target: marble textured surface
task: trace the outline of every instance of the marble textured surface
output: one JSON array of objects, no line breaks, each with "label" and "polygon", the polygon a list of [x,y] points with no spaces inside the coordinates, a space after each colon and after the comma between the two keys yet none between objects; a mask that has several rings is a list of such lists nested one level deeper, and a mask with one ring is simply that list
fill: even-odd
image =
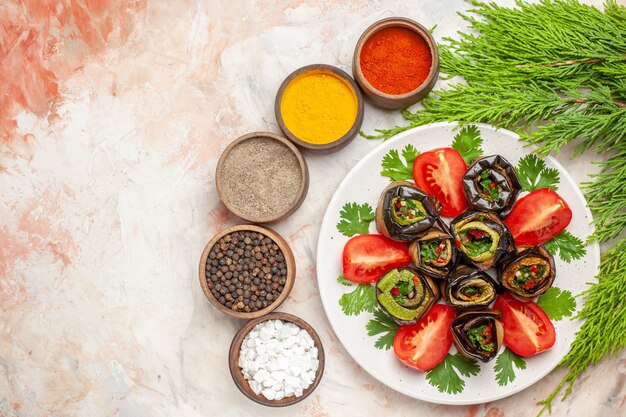
[{"label": "marble textured surface", "polygon": [[[221,205],[214,184],[214,170],[220,153],[235,137],[254,130],[278,131],[273,112],[274,95],[282,79],[295,68],[317,62],[334,64],[349,72],[353,48],[362,31],[375,20],[397,14],[413,18],[430,27],[437,23],[436,39],[452,35],[466,25],[455,13],[470,8],[466,1],[348,1],[142,0],[1,0],[0,15],[0,416],[274,416],[415,415],[509,417],[536,415],[534,403],[547,395],[564,375],[561,369],[523,392],[498,402],[466,407],[443,406],[417,401],[393,392],[362,371],[339,344],[322,310],[315,278],[315,251],[321,218],[334,189],[353,164],[378,143],[358,138],[339,153],[323,156],[306,153],[311,175],[311,189],[301,209],[273,227],[289,240],[297,259],[298,275],[292,294],[279,310],[294,313],[311,323],[321,336],[327,353],[325,377],[313,395],[299,405],[275,411],[245,400],[231,381],[227,365],[227,350],[234,333],[244,323],[223,316],[209,306],[197,282],[197,261],[207,240],[221,228],[240,222]],[[568,400],[555,402],[554,415],[626,416],[626,356],[624,352],[617,358],[603,361],[581,376]],[[401,123],[401,115],[366,106],[365,131]],[[571,160],[567,151],[557,157],[580,183],[593,168],[587,156]]]}]

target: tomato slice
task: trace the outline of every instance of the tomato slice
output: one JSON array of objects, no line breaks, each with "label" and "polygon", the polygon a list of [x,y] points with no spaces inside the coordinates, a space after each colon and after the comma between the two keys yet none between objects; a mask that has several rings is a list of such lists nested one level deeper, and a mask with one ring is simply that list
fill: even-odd
[{"label": "tomato slice", "polygon": [[411,259],[409,254],[408,247],[403,243],[394,241],[384,236],[375,234],[353,236],[346,244],[343,250],[343,274],[345,278],[353,282],[361,284],[367,284],[376,280],[382,275],[392,269],[409,264]]},{"label": "tomato slice", "polygon": [[504,344],[517,354],[524,357],[529,357],[549,349],[554,345],[556,339],[556,335],[554,327],[548,316],[539,305],[534,302],[522,302],[513,298],[510,294],[506,293],[497,297],[493,308],[502,312],[503,316],[501,320],[504,328]]},{"label": "tomato slice", "polygon": [[468,208],[468,204],[463,189],[462,179],[468,168],[465,162],[459,152],[452,148],[440,148],[422,153],[416,158],[413,167],[413,175],[416,185],[430,195],[436,198],[442,205],[441,215],[448,217],[456,217]]},{"label": "tomato slice", "polygon": [[452,344],[451,324],[455,317],[455,311],[451,306],[440,304],[435,304],[430,309],[417,323],[402,325],[394,337],[393,348],[397,358],[407,365],[423,371],[427,371],[433,368],[443,360],[449,351]]},{"label": "tomato slice", "polygon": [[572,218],[572,211],[564,200],[554,191],[548,188],[544,188],[533,191],[516,202],[511,212],[505,220],[505,222],[512,234],[517,246],[534,246],[539,245],[548,241],[557,235],[567,227]]}]

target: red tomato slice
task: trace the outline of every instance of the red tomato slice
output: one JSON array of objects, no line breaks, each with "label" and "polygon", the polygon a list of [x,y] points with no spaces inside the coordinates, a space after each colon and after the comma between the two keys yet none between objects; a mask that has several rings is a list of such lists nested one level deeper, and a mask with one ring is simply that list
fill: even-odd
[{"label": "red tomato slice", "polygon": [[416,323],[401,326],[394,338],[393,348],[397,358],[407,365],[425,371],[432,369],[442,361],[449,351],[452,344],[451,324],[455,317],[455,312],[452,307],[442,304],[436,304]]},{"label": "red tomato slice", "polygon": [[443,206],[441,215],[449,217],[455,217],[460,214],[468,208],[468,204],[463,189],[462,179],[468,168],[465,162],[459,152],[452,148],[439,148],[427,152],[421,153],[416,159],[413,166],[413,175],[416,185],[430,195],[436,198]]},{"label": "red tomato slice", "polygon": [[554,327],[548,316],[539,305],[534,302],[522,302],[513,298],[510,294],[506,293],[497,297],[493,308],[502,312],[503,316],[501,319],[504,329],[504,344],[517,354],[524,357],[529,357],[549,349],[554,345],[556,339],[556,335]]},{"label": "red tomato slice", "polygon": [[370,283],[378,279],[382,275],[392,269],[409,264],[411,259],[409,254],[408,247],[403,243],[394,241],[384,236],[376,234],[369,234],[367,235],[358,235],[350,239],[346,244],[343,250],[343,274],[345,278],[355,283],[366,284]]},{"label": "red tomato slice", "polygon": [[572,218],[572,211],[564,200],[554,191],[548,188],[544,188],[533,191],[516,202],[511,212],[505,220],[505,222],[512,234],[517,246],[534,246],[539,245],[548,241],[557,235],[567,227]]}]

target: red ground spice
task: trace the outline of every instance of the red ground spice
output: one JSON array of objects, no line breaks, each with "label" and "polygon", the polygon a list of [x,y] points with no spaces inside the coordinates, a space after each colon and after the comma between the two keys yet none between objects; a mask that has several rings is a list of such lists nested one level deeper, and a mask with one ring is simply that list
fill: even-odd
[{"label": "red ground spice", "polygon": [[363,45],[360,58],[360,64],[363,75],[372,86],[382,92],[396,95],[410,92],[418,87],[426,80],[432,65],[432,55],[427,42],[418,34],[410,29],[399,27],[389,27],[380,30],[372,35]]}]

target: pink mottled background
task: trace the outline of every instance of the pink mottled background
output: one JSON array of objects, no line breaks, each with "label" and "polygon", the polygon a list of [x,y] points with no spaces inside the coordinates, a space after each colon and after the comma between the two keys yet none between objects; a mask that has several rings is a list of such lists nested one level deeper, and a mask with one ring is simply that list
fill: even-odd
[{"label": "pink mottled background", "polygon": [[[220,151],[235,137],[253,130],[279,131],[273,115],[273,98],[282,79],[296,67],[315,62],[331,63],[349,71],[355,42],[368,24],[383,17],[404,14],[430,27],[438,23],[436,38],[451,36],[466,25],[455,13],[470,8],[465,1],[372,1],[116,0],[1,0],[0,13],[0,416],[199,416],[300,415],[313,417],[355,415],[470,417],[531,416],[538,410],[533,404],[546,396],[564,374],[558,370],[531,388],[505,400],[472,407],[440,406],[409,399],[384,387],[361,370],[338,343],[321,308],[315,280],[315,246],[321,218],[334,189],[355,162],[377,144],[359,138],[341,152],[326,156],[306,154],[311,172],[311,187],[305,203],[294,216],[274,226],[292,245],[300,271],[292,294],[280,310],[295,313],[310,322],[319,331],[327,351],[326,375],[313,396],[292,408],[269,410],[246,400],[233,385],[227,369],[227,351],[231,338],[243,323],[223,317],[209,307],[196,281],[197,262],[203,246],[213,233],[238,221],[220,204],[212,181]],[[556,404],[555,415],[625,416],[626,354],[604,361],[581,377],[572,396]],[[401,115],[366,106],[365,131],[400,123]],[[570,160],[567,152],[558,158],[580,183],[593,169],[588,156]]]}]

